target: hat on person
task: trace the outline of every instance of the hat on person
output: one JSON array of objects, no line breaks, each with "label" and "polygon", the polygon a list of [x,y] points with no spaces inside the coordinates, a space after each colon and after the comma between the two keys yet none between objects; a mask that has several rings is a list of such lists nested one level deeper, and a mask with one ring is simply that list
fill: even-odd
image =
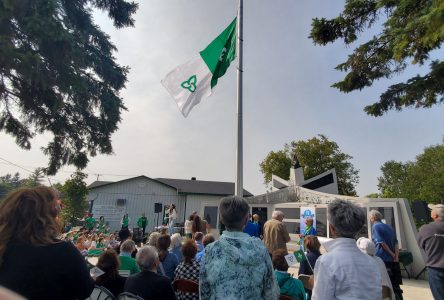
[{"label": "hat on person", "polygon": [[428,204],[428,207],[431,209],[436,209],[434,208],[440,209],[444,209],[444,204]]},{"label": "hat on person", "polygon": [[362,237],[358,239],[356,243],[357,246],[361,251],[362,252],[371,256],[374,256],[376,252],[375,245],[370,239],[363,237]]}]

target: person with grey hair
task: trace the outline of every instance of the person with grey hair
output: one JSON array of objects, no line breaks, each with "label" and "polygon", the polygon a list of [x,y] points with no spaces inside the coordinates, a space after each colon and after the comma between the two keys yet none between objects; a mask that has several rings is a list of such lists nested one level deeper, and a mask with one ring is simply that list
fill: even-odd
[{"label": "person with grey hair", "polygon": [[429,208],[431,209],[431,217],[433,222],[422,226],[419,230],[417,237],[417,241],[420,248],[424,250],[426,257],[426,264],[428,272],[429,283],[434,299],[444,299],[444,220],[444,204],[439,204],[435,205],[429,204]]},{"label": "person with grey hair", "polygon": [[276,211],[278,210],[272,212],[272,219],[267,221],[264,225],[263,232],[264,238],[263,236],[263,241],[269,252],[270,256],[271,256],[273,252],[280,249],[287,250],[286,243],[290,241],[290,237],[283,223],[284,215],[282,211]]},{"label": "person with grey hair", "polygon": [[369,213],[369,218],[372,225],[372,241],[374,242],[376,249],[375,255],[382,259],[387,268],[395,295],[397,300],[403,299],[402,295],[403,291],[400,287],[402,283],[402,279],[399,261],[399,248],[396,233],[392,227],[382,222],[383,216],[378,210],[371,210]]},{"label": "person with grey hair", "polygon": [[390,291],[390,296],[392,300],[396,299],[395,296],[391,282],[385,265],[381,258],[375,256],[376,250],[375,244],[369,239],[365,237],[360,237],[356,242],[357,247],[364,253],[367,254],[374,259],[378,266],[381,274],[382,286],[386,286]]},{"label": "person with grey hair", "polygon": [[222,199],[219,206],[219,211],[221,222],[225,225],[226,229],[218,240],[206,246],[204,252],[201,262],[200,269],[200,299],[204,300],[209,299],[278,299],[279,295],[279,290],[274,275],[272,263],[269,254],[260,239],[250,236],[242,231],[248,220],[250,208],[246,201],[242,198],[233,196]]},{"label": "person with grey hair", "polygon": [[355,238],[366,222],[366,216],[363,210],[359,207],[350,202],[343,200],[334,200],[328,206],[328,211],[329,229],[334,240],[326,242],[323,245],[327,253],[319,257],[315,265],[314,274],[314,286],[312,294],[312,300],[323,299],[351,299],[370,300],[381,299],[382,295],[381,282],[381,275],[376,264],[373,259],[359,250],[356,244]]},{"label": "person with grey hair", "polygon": [[179,261],[179,263],[182,262],[183,258],[182,251],[181,252],[182,242],[182,236],[179,234],[181,233],[174,233],[171,237],[171,239],[170,252],[176,255]]},{"label": "person with grey hair", "polygon": [[120,265],[119,270],[129,270],[131,275],[139,272],[140,270],[136,263],[136,261],[131,257],[131,253],[136,249],[135,242],[132,240],[126,240],[121,244],[119,257]]},{"label": "person with grey hair", "polygon": [[124,291],[132,293],[141,297],[144,299],[157,300],[176,300],[176,297],[171,285],[170,281],[167,277],[157,274],[157,269],[160,263],[156,248],[151,246],[145,246],[139,250],[136,256],[136,260],[142,272],[128,277],[125,284]]}]

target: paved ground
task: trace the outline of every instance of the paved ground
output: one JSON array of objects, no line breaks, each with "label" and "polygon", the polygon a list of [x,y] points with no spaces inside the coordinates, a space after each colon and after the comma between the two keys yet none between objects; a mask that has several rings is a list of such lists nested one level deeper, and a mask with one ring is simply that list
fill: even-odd
[{"label": "paved ground", "polygon": [[[427,281],[423,280],[405,279],[404,277],[403,282],[404,283],[401,287],[403,290],[403,296],[404,300],[433,300],[433,299],[429,285]],[[293,274],[298,274],[298,266],[289,268],[289,272]]]}]

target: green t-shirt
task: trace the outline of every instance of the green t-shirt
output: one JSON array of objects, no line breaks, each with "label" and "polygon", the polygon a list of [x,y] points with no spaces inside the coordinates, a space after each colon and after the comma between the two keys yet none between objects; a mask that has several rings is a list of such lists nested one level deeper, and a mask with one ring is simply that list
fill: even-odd
[{"label": "green t-shirt", "polygon": [[145,217],[140,217],[137,222],[138,227],[145,228],[147,225],[147,218]]},{"label": "green t-shirt", "polygon": [[140,270],[136,262],[132,257],[124,256],[119,256],[120,264],[120,266],[119,270],[129,270],[131,275],[132,274],[139,273],[140,271]]},{"label": "green t-shirt", "polygon": [[96,223],[96,219],[92,217],[89,217],[85,219],[85,225],[87,226],[85,226],[88,230],[92,230],[94,227]]}]

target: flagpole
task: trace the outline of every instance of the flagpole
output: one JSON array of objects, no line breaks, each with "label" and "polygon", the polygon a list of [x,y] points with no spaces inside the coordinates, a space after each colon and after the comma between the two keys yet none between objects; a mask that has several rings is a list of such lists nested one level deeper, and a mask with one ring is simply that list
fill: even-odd
[{"label": "flagpole", "polygon": [[243,79],[243,16],[243,0],[239,0],[238,15],[237,46],[238,55],[237,78],[237,142],[236,165],[236,172],[235,195],[238,196],[243,197],[243,117],[242,119],[243,111],[243,105],[242,101],[243,95],[242,83]]}]

